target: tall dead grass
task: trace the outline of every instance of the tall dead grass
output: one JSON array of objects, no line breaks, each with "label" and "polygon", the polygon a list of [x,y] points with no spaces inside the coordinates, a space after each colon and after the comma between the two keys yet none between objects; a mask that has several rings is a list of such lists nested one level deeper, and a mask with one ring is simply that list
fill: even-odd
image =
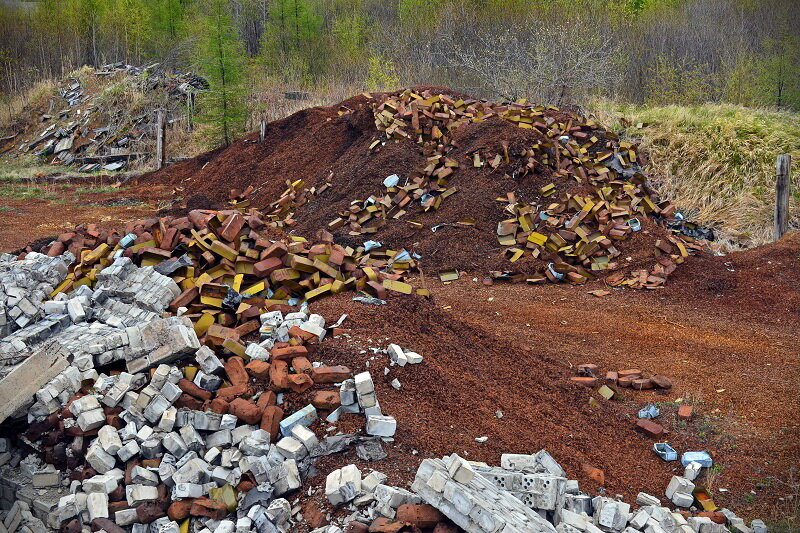
[{"label": "tall dead grass", "polygon": [[[790,225],[800,229],[800,172],[797,164],[800,160],[800,114],[786,111],[750,108],[728,104],[707,104],[695,106],[677,106],[649,107],[622,105],[607,101],[597,101],[591,106],[601,122],[631,138],[641,139],[643,148],[649,159],[646,171],[653,185],[663,198],[670,199],[692,220],[715,227],[732,249],[738,247],[742,235],[747,236],[754,246],[773,241],[773,228],[776,155],[784,153],[791,153],[794,165],[792,190],[794,194],[790,201]],[[629,126],[623,123],[622,118],[630,122]]]}]

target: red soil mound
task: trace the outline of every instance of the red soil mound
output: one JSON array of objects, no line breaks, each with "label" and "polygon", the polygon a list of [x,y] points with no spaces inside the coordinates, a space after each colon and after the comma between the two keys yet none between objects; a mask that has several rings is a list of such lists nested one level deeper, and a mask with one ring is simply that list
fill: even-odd
[{"label": "red soil mound", "polygon": [[[255,133],[229,146],[171,166],[141,178],[142,183],[168,184],[182,189],[181,196],[188,197],[201,193],[218,202],[226,201],[231,190],[254,186],[253,205],[263,207],[276,200],[287,189],[287,181],[302,179],[306,188],[321,187],[329,178],[332,186],[297,209],[295,231],[308,236],[332,220],[352,203],[384,194],[383,179],[397,173],[403,181],[424,164],[426,158],[417,144],[408,139],[390,140],[377,152],[370,151],[370,145],[382,135],[376,128],[373,103],[387,95],[379,94],[374,98],[361,95],[346,100],[338,106],[309,108],[267,125],[265,142],[259,143]],[[509,120],[493,117],[485,121],[463,125],[452,132],[452,151],[446,155],[461,164],[452,181],[459,191],[444,201],[439,209],[425,212],[417,206],[402,219],[391,221],[372,234],[350,235],[345,227],[334,232],[338,244],[358,245],[369,239],[378,240],[390,248],[406,248],[422,255],[421,268],[432,275],[446,268],[485,273],[490,270],[541,271],[553,259],[546,253],[537,259],[527,255],[514,264],[504,259],[496,234],[497,222],[509,217],[507,203],[496,201],[513,192],[519,202],[539,202],[545,205],[563,193],[586,193],[593,187],[555,177],[546,166],[537,167],[536,172],[521,176],[519,161],[514,159],[495,168],[488,165],[476,168],[469,164],[470,154],[479,151],[484,154],[500,154],[506,142],[510,153],[516,153],[543,138],[537,129],[522,129]],[[644,231],[632,234],[620,247],[619,272],[652,267],[654,260],[653,243],[668,233],[650,220],[643,220]],[[439,224],[452,224],[464,219],[474,219],[474,226],[447,225],[434,232],[430,229]],[[556,187],[555,193],[547,199],[541,197],[540,188],[552,182]],[[560,111],[547,109],[544,115],[567,122],[569,116]],[[462,96],[440,88],[414,88],[457,97]],[[424,226],[416,229],[408,220],[420,221]]]}]

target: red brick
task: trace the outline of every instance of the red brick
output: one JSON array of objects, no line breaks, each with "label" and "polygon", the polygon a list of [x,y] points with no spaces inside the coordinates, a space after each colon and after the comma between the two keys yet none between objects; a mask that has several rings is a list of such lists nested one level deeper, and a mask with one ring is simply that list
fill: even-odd
[{"label": "red brick", "polygon": [[196,398],[185,393],[183,393],[177,400],[174,404],[176,408],[186,408],[194,410],[202,410],[204,402]]},{"label": "red brick", "polygon": [[311,375],[313,370],[313,366],[307,357],[301,357],[296,357],[291,360],[291,365],[295,372],[296,373],[302,373]]},{"label": "red brick", "polygon": [[693,406],[687,405],[683,405],[678,408],[677,415],[679,419],[684,420],[688,420],[692,418],[693,414]]},{"label": "red brick", "polygon": [[230,402],[229,408],[229,412],[248,424],[255,424],[260,422],[263,412],[254,402],[239,398],[237,398]]},{"label": "red brick", "polygon": [[438,523],[444,519],[444,515],[433,506],[426,504],[402,504],[397,509],[395,519],[402,522],[408,522],[420,528],[428,528],[433,527]]},{"label": "red brick", "polygon": [[639,432],[653,438],[656,438],[664,435],[666,431],[662,426],[649,420],[645,419],[638,419],[636,425],[635,429]]},{"label": "red brick", "polygon": [[283,267],[283,263],[281,259],[277,257],[269,257],[258,262],[253,265],[253,274],[260,278],[266,277],[274,271]]},{"label": "red brick", "polygon": [[271,351],[271,357],[272,361],[279,360],[289,361],[296,357],[308,357],[309,353],[307,348],[304,346],[288,346],[286,347],[274,347]]},{"label": "red brick", "polygon": [[297,339],[306,344],[319,344],[319,337],[315,334],[309,332],[302,329],[298,326],[294,326],[289,329],[288,333],[291,338]]},{"label": "red brick", "polygon": [[[354,521],[350,521],[344,529],[344,533],[369,533],[369,526],[360,522]],[[77,527],[80,528],[80,526]]]},{"label": "red brick", "polygon": [[117,525],[113,522],[107,518],[101,518],[99,517],[92,520],[91,525],[91,531],[95,532],[103,530],[107,533],[125,533],[125,529]]},{"label": "red brick", "polygon": [[650,379],[654,384],[660,388],[665,389],[670,389],[672,386],[672,382],[665,376],[656,374],[651,376]]},{"label": "red brick", "polygon": [[209,402],[208,401],[206,407],[213,412],[219,414],[229,414],[229,403],[221,398],[216,398]]},{"label": "red brick", "polygon": [[226,218],[218,233],[220,237],[230,242],[235,240],[245,223],[245,219],[240,213],[234,213]]},{"label": "red brick", "polygon": [[576,384],[582,385],[588,387],[592,387],[596,386],[598,382],[597,378],[589,377],[570,377],[570,381]]},{"label": "red brick", "polygon": [[264,361],[257,360],[253,360],[246,365],[246,370],[255,378],[261,380],[265,380],[269,378],[269,374],[271,366],[270,364]]},{"label": "red brick", "polygon": [[167,513],[170,520],[177,521],[182,521],[190,516],[190,510],[192,506],[192,501],[176,501],[171,504],[168,509]]},{"label": "red brick", "polygon": [[245,385],[236,385],[222,388],[217,391],[217,398],[219,398],[229,402],[233,399],[238,396],[252,396],[252,390],[249,386]]},{"label": "red brick", "polygon": [[234,356],[229,358],[224,364],[225,370],[232,385],[246,385],[249,383],[249,379],[242,357]]},{"label": "red brick", "polygon": [[289,387],[293,392],[300,393],[304,392],[313,386],[314,382],[310,376],[306,374],[289,374],[288,377]]},{"label": "red brick", "polygon": [[600,485],[604,485],[605,478],[604,477],[604,471],[600,469],[585,463],[581,465],[583,470],[589,477]]},{"label": "red brick", "polygon": [[137,520],[142,523],[151,523],[159,518],[167,516],[167,512],[168,502],[148,502],[136,506]]},{"label": "red brick", "polygon": [[191,507],[190,512],[191,516],[202,517],[208,517],[217,520],[223,519],[228,513],[227,507],[224,502],[217,500],[213,500],[206,498],[199,498],[194,501]]},{"label": "red brick", "polygon": [[596,375],[598,371],[598,366],[595,364],[579,364],[577,367],[577,372],[579,375],[590,376]]},{"label": "red brick", "polygon": [[340,365],[339,366],[319,367],[313,368],[311,376],[315,384],[323,384],[338,383],[350,378],[352,373],[348,367]]},{"label": "red brick", "polygon": [[267,390],[262,392],[257,402],[257,406],[263,411],[267,406],[273,406],[277,404],[277,399],[276,395],[273,391]]},{"label": "red brick", "polygon": [[195,384],[187,379],[181,378],[177,384],[180,389],[185,393],[204,401],[210,400],[213,398],[213,394],[209,391],[203,389],[199,387]]},{"label": "red brick", "polygon": [[646,390],[655,388],[655,384],[651,380],[647,378],[641,378],[637,379],[634,379],[632,383],[632,387],[637,390]]},{"label": "red brick", "polygon": [[625,377],[621,377],[617,380],[617,384],[621,387],[629,388],[632,387],[633,382],[635,378],[627,376],[623,376]]},{"label": "red brick", "polygon": [[324,410],[333,410],[340,406],[340,398],[339,391],[316,391],[312,397],[311,402],[314,407]]},{"label": "red brick", "polygon": [[260,424],[260,428],[270,433],[271,439],[272,442],[276,442],[279,436],[279,423],[283,418],[284,410],[277,406],[269,406],[264,409]]},{"label": "red brick", "polygon": [[637,369],[628,369],[624,370],[620,370],[618,373],[620,377],[627,377],[634,376],[638,377],[641,376],[641,370]]},{"label": "red brick", "polygon": [[270,386],[272,390],[279,391],[284,390],[289,388],[289,383],[288,379],[289,371],[287,362],[282,360],[276,360],[271,364],[270,373]]}]

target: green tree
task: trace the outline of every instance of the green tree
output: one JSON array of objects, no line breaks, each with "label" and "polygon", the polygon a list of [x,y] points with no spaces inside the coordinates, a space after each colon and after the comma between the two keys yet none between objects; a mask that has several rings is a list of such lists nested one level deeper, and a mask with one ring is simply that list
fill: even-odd
[{"label": "green tree", "polygon": [[229,145],[236,134],[243,130],[246,111],[244,80],[245,74],[245,53],[234,24],[228,0],[203,0],[200,9],[201,15],[195,27],[198,33],[197,54],[200,72],[205,76],[210,86],[201,103],[200,121],[208,124],[213,142]]},{"label": "green tree", "polygon": [[262,57],[272,72],[282,74],[285,81],[296,81],[309,78],[314,65],[323,60],[316,53],[323,20],[315,0],[274,0],[269,9],[269,18],[264,34],[262,45]]}]

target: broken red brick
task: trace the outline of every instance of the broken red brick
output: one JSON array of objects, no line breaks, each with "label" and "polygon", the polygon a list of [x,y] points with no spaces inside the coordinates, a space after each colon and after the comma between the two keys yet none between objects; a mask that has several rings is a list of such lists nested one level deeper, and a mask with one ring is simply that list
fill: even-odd
[{"label": "broken red brick", "polygon": [[207,408],[213,412],[219,414],[229,414],[229,403],[221,398],[216,398],[207,403]]},{"label": "broken red brick", "polygon": [[311,402],[317,409],[328,410],[333,410],[340,406],[340,396],[339,391],[316,391],[312,397]]},{"label": "broken red brick", "polygon": [[269,378],[269,374],[271,366],[269,363],[263,361],[257,360],[253,360],[246,365],[246,370],[255,378],[261,380],[265,380]]},{"label": "broken red brick", "polygon": [[589,477],[600,485],[604,485],[605,478],[604,477],[604,471],[600,469],[585,463],[581,465],[583,470]]},{"label": "broken red brick", "polygon": [[289,387],[293,392],[300,393],[304,392],[313,386],[314,382],[310,376],[306,374],[289,374],[288,379]]},{"label": "broken red brick", "polygon": [[190,510],[192,506],[192,501],[176,501],[171,504],[168,509],[167,513],[170,520],[177,521],[182,521],[190,516]]},{"label": "broken red brick", "polygon": [[[354,521],[350,521],[344,529],[344,533],[369,533],[369,526],[360,522]],[[80,527],[78,524],[78,532],[80,531]]]},{"label": "broken red brick", "polygon": [[679,419],[684,420],[688,420],[692,418],[693,414],[693,406],[687,405],[683,405],[678,408],[677,415]]},{"label": "broken red brick", "polygon": [[217,500],[212,500],[204,497],[194,500],[190,510],[190,516],[203,517],[207,517],[216,520],[221,520],[229,513],[226,505],[223,501]]},{"label": "broken red brick", "polygon": [[104,531],[107,533],[126,533],[124,529],[113,522],[107,518],[98,517],[92,520],[90,529],[94,532],[100,531]]}]

